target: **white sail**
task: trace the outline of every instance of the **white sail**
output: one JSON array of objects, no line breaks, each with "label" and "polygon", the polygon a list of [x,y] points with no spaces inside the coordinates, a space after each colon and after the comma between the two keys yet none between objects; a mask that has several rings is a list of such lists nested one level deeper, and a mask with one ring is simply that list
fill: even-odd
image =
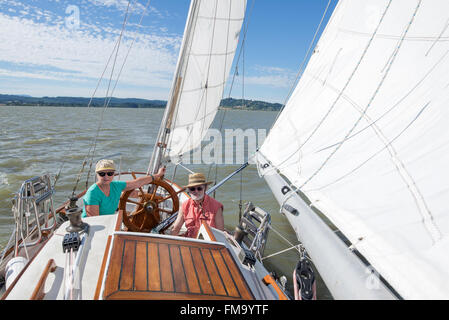
[{"label": "white sail", "polygon": [[408,299],[449,298],[449,129],[449,0],[422,1],[418,0],[340,0],[295,90],[259,151],[293,184],[300,189],[342,232],[401,296]]},{"label": "white sail", "polygon": [[236,50],[243,21],[246,7],[246,0],[200,0],[192,2],[187,23],[180,56],[169,102],[166,128],[171,129],[167,144],[167,155],[173,159],[199,146],[214,118],[219,105]]}]

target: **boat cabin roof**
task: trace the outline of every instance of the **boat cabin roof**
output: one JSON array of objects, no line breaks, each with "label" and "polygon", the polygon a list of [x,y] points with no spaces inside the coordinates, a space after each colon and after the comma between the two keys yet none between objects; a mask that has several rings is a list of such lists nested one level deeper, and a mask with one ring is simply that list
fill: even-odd
[{"label": "boat cabin roof", "polygon": [[191,241],[150,236],[140,236],[124,233],[114,234],[114,241],[107,270],[102,298],[107,299],[234,299],[254,299],[238,267],[225,246],[221,244],[212,244],[207,242]]},{"label": "boat cabin roof", "polygon": [[[254,294],[249,286],[254,284],[252,279],[248,280],[248,270],[236,263],[236,253],[228,247],[234,248],[225,240],[212,241],[147,233],[136,233],[119,231],[120,215],[91,217],[83,220],[91,225],[89,234],[86,238],[82,258],[78,267],[79,274],[77,278],[80,283],[75,283],[74,290],[75,298],[82,299],[237,299],[254,299]],[[25,268],[3,298],[10,299],[29,299],[40,284],[43,299],[64,299],[64,272],[67,268],[70,257],[62,249],[62,242],[68,222],[64,222],[55,232],[42,249]],[[52,261],[56,267],[44,276],[50,265]],[[271,294],[267,287],[258,291],[265,291],[268,299]],[[44,279],[42,284],[39,279]]]}]

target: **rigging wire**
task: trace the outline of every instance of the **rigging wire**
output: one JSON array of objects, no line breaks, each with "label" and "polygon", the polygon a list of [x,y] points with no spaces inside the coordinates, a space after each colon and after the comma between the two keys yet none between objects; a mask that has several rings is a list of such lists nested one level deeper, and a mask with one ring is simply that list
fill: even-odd
[{"label": "rigging wire", "polygon": [[[328,10],[332,0],[329,0],[319,23],[316,29],[312,40],[309,45],[308,49],[304,58],[297,73],[294,81],[291,86],[289,91],[284,101],[283,106],[279,111],[270,129],[270,131],[278,119],[280,115],[284,109],[300,78],[304,71],[306,61],[311,57],[310,53],[315,42],[315,41]],[[315,44],[314,48],[314,52],[315,50],[317,44]]]},{"label": "rigging wire", "polygon": [[[174,108],[174,114],[172,119],[177,119],[179,110],[179,95],[175,102],[177,104],[173,107],[168,104],[174,101],[172,100],[176,94],[175,90],[179,90],[177,91],[182,93],[184,84],[184,77],[178,86],[177,82],[184,70],[188,68],[190,60],[189,56],[193,42],[189,35],[195,31],[190,32],[189,30],[195,29],[197,25],[198,18],[198,14],[191,14],[196,19],[192,21],[188,20],[188,26],[186,26],[190,29],[185,31],[185,35],[187,35],[190,37],[184,39],[184,48],[181,46],[181,50],[183,49],[188,53],[186,60],[182,50],[180,53],[180,59],[178,62],[177,69],[168,102],[167,101],[166,113],[170,108]],[[199,6],[198,1],[191,1],[191,9],[193,13],[198,10]],[[162,153],[163,158],[167,156],[167,152],[170,148],[171,145],[166,144],[169,146],[163,148]],[[156,143],[156,147],[158,143],[166,143],[167,138],[165,135],[165,141],[158,141],[160,137],[158,133],[158,135]],[[186,61],[183,71],[179,68],[183,66],[184,61]],[[162,128],[161,126],[160,130],[165,130],[169,128]],[[150,171],[151,162],[148,171]],[[165,127],[168,123],[164,123]],[[171,123],[174,122],[170,119]],[[166,116],[164,113],[164,117]],[[163,122],[165,121],[163,118]]]},{"label": "rigging wire", "polygon": [[[109,105],[111,101],[112,97],[130,52],[135,42],[137,37],[137,33],[136,33],[125,57],[118,75],[115,81],[114,85],[109,97],[109,91],[118,54],[120,45],[126,25],[128,21],[129,15],[129,8],[131,1],[128,1],[128,5],[120,35],[116,41],[113,49],[111,53],[104,69],[95,89],[93,94],[90,99],[88,106],[89,109],[96,93],[107,69],[115,52],[115,57],[110,78],[109,80],[108,91],[106,95],[102,113],[97,130],[96,136],[90,146],[77,177],[77,181],[73,190],[72,196],[74,195],[82,174],[86,165],[92,149],[94,146],[94,150],[91,156],[90,166],[89,171],[87,175],[86,182],[86,188],[88,188],[88,181],[90,173],[95,152],[96,143],[100,132],[105,110]],[[146,12],[151,0],[148,0],[140,19],[140,20],[136,28],[140,28],[142,23],[143,18]],[[138,2],[138,0],[136,0],[131,9],[131,13],[134,7]],[[58,179],[62,168],[62,166],[58,174]]]},{"label": "rigging wire", "polygon": [[[231,83],[228,94],[228,98],[230,98],[232,92],[233,86],[236,76],[238,76],[238,67],[240,59],[246,43],[246,38],[249,27],[250,18],[251,18],[255,3],[255,0],[253,0],[250,9],[249,13],[247,16],[246,23],[244,27],[243,37],[238,56],[236,62],[232,80]],[[220,121],[219,132],[222,132],[224,120],[227,112],[227,108],[223,112],[222,116]],[[215,163],[215,174],[214,178],[215,184],[218,179],[218,165],[219,164]],[[212,163],[209,168],[208,177],[209,177],[210,170],[212,167]],[[229,24],[228,26],[228,31],[229,29]],[[224,76],[223,80],[225,78],[225,74]],[[246,13],[246,9],[245,7],[245,11]],[[242,63],[244,63],[243,61],[242,59]],[[215,194],[214,192],[214,196],[215,198]]]},{"label": "rigging wire", "polygon": [[[284,109],[288,101],[304,71],[306,62],[310,58],[310,54],[313,46],[313,52],[315,52],[315,49],[318,43],[315,44],[315,41],[321,28],[323,22],[332,1],[333,0],[329,0],[327,5],[323,13],[319,23],[315,30],[314,36],[309,45],[308,49],[304,58],[296,75],[295,79],[290,88],[290,90],[285,99],[283,106],[279,111],[277,115],[270,128],[270,132],[272,128],[273,128]],[[300,150],[301,146],[299,149],[294,152],[289,156],[282,162],[277,166],[278,168],[284,163],[296,154],[296,152]],[[272,162],[268,160],[269,164]],[[268,133],[267,139],[269,135]],[[274,169],[274,164],[273,167]]]},{"label": "rigging wire", "polygon": [[[127,9],[121,31],[119,36],[119,40],[117,48],[112,66],[107,88],[105,100],[102,111],[96,134],[93,143],[93,148],[90,162],[86,180],[86,189],[88,186],[89,176],[91,172],[97,144],[98,139],[103,122],[105,112],[109,105],[108,97],[111,84],[118,56],[123,35],[128,19],[129,6],[131,1],[128,1]],[[73,194],[74,196],[74,191]]]}]

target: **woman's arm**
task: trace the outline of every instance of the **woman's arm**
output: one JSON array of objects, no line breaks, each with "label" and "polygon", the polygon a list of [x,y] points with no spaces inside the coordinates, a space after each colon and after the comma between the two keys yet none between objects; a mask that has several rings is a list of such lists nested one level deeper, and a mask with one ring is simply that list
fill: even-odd
[{"label": "woman's arm", "polygon": [[98,216],[99,214],[99,205],[85,205],[85,209],[87,217],[88,216]]},{"label": "woman's arm", "polygon": [[[151,175],[146,176],[142,177],[132,180],[128,181],[127,180],[125,189],[122,191],[126,191],[133,190],[147,184],[152,183],[153,179]],[[163,167],[159,169],[158,173],[153,175],[155,179],[159,179],[164,175],[166,170],[165,167]]]}]

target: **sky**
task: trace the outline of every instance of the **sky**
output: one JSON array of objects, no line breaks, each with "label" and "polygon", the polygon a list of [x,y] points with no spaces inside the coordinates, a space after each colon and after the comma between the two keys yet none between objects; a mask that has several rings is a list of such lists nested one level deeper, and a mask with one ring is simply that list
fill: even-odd
[{"label": "sky", "polygon": [[[190,2],[188,0],[112,0],[0,0],[0,94],[18,94],[38,97],[47,96],[105,97],[111,72],[115,79],[120,72],[120,80],[113,92],[113,97],[167,100],[175,70]],[[222,97],[241,98],[283,103],[291,89],[308,48],[328,4],[329,8],[322,27],[324,27],[337,1],[333,0],[247,0],[247,16],[248,30],[242,57],[239,61],[238,72],[232,91],[227,87]],[[95,90],[119,37],[127,9],[128,19],[114,70],[109,65],[99,89]],[[121,66],[135,38],[134,43],[121,73]],[[231,80],[235,67],[231,71]]]}]

